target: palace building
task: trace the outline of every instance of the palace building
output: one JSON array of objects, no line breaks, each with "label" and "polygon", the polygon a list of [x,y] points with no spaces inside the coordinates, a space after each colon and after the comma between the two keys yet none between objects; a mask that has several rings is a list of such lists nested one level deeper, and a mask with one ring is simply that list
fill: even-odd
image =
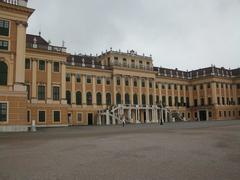
[{"label": "palace building", "polygon": [[28,19],[35,10],[27,7],[27,0],[0,0],[0,131],[25,131],[35,121],[37,126],[42,127],[77,125],[89,125],[118,124],[123,119],[130,123],[156,123],[162,121],[186,121],[209,120],[221,120],[240,119],[240,68],[234,69],[220,68],[213,66],[192,71],[184,71],[159,67],[155,67],[151,56],[141,55],[134,51],[123,52],[111,49],[95,56],[82,54],[74,55],[67,53],[66,48],[53,46],[40,35],[25,34],[28,23]]}]

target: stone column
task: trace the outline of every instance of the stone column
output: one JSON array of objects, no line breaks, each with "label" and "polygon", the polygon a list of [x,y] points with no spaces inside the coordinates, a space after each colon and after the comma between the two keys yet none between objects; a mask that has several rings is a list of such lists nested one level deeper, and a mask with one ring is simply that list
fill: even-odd
[{"label": "stone column", "polygon": [[86,75],[82,75],[82,102],[83,106],[86,106],[86,101],[87,103],[86,98]]},{"label": "stone column", "polygon": [[156,102],[156,83],[154,78],[153,83],[153,87],[154,91],[153,98],[153,103],[155,106]]},{"label": "stone column", "polygon": [[230,85],[228,83],[228,93],[229,103],[231,100],[231,96]]},{"label": "stone column", "polygon": [[116,80],[116,76],[113,76],[113,93],[112,97],[113,95],[112,100],[113,100],[113,104],[116,105],[116,87],[117,85]]},{"label": "stone column", "polygon": [[220,105],[222,105],[222,91],[221,84],[219,88],[219,93]]},{"label": "stone column", "polygon": [[102,103],[105,107],[106,103],[106,79],[104,76],[102,79]]},{"label": "stone column", "polygon": [[25,82],[25,61],[26,43],[26,29],[27,23],[25,22],[18,22],[16,23],[17,27],[16,52],[16,56],[15,73],[15,80],[14,91],[25,91],[25,86],[23,85]]},{"label": "stone column", "polygon": [[180,85],[177,85],[177,90],[178,102],[181,102],[180,87]]},{"label": "stone column", "polygon": [[236,105],[238,103],[237,100],[237,86],[235,83],[233,86],[232,84],[233,97],[233,99]]},{"label": "stone column", "polygon": [[125,78],[123,75],[121,78],[121,86],[122,96],[121,94],[122,98],[122,104],[125,104]]},{"label": "stone column", "polygon": [[47,61],[47,103],[50,104],[52,103],[52,79],[51,81],[52,77],[51,79],[52,75],[52,63],[51,61]]},{"label": "stone column", "polygon": [[198,106],[202,105],[201,104],[200,97],[200,87],[199,86],[201,85],[196,85],[197,92],[197,96]]},{"label": "stone column", "polygon": [[133,88],[134,86],[133,79],[134,78],[130,77],[130,82],[131,90],[130,95],[131,105],[135,104],[134,103],[133,94]]},{"label": "stone column", "polygon": [[175,84],[171,84],[171,89],[172,101],[172,105],[175,106],[175,97],[174,90],[175,92],[174,85]]},{"label": "stone column", "polygon": [[169,106],[168,95],[168,86],[169,85],[165,84],[166,96],[166,106]]},{"label": "stone column", "polygon": [[148,106],[150,105],[147,105],[146,112],[146,123],[147,123],[151,122],[149,120],[149,110]]},{"label": "stone column", "polygon": [[214,83],[211,83],[212,95],[212,100],[214,105],[218,104],[217,103],[217,95],[216,86],[216,82],[212,82]]},{"label": "stone column", "polygon": [[93,105],[96,106],[96,76],[93,76],[92,79],[92,95]]},{"label": "stone column", "polygon": [[71,97],[71,101],[72,105],[76,105],[76,86],[75,82],[76,84],[76,79],[75,74],[71,74],[71,92],[72,96]]},{"label": "stone column", "polygon": [[193,86],[189,86],[189,105],[192,106],[194,105],[193,96]]},{"label": "stone column", "polygon": [[183,89],[183,93],[184,99],[184,103],[186,103],[186,86],[184,84]]},{"label": "stone column", "polygon": [[159,85],[159,99],[162,103],[162,86],[159,82],[158,87]]},{"label": "stone column", "polygon": [[226,88],[226,84],[223,84],[224,92],[224,96],[225,106],[227,103],[227,95]]},{"label": "stone column", "polygon": [[146,104],[149,105],[150,104],[149,99],[149,94],[150,96],[149,91],[149,79],[146,79]]},{"label": "stone column", "polygon": [[208,101],[207,88],[207,84],[205,84],[203,85],[204,91],[204,105],[208,105]]},{"label": "stone column", "polygon": [[138,81],[139,97],[139,105],[142,105],[142,85],[141,80],[143,79],[139,78]]},{"label": "stone column", "polygon": [[32,93],[32,101],[30,102],[35,103],[36,103],[37,99],[37,61],[36,59],[32,59],[32,88],[31,86],[32,90],[31,89]]},{"label": "stone column", "polygon": [[63,104],[67,104],[66,97],[66,65],[63,63],[61,63],[61,103]]}]

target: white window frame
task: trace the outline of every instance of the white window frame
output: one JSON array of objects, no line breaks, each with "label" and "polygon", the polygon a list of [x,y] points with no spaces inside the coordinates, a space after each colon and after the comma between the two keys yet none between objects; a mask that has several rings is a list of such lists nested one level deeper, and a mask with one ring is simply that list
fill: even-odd
[{"label": "white window frame", "polygon": [[7,105],[7,116],[6,121],[2,122],[0,122],[0,124],[7,124],[9,121],[9,102],[7,101],[0,101],[0,103],[6,103]]}]

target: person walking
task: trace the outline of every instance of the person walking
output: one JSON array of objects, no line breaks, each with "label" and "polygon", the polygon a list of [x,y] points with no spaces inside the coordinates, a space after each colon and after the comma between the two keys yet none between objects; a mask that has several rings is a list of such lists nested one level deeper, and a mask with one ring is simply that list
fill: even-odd
[{"label": "person walking", "polygon": [[123,116],[122,125],[124,128],[125,126],[125,122],[126,124],[125,118]]}]

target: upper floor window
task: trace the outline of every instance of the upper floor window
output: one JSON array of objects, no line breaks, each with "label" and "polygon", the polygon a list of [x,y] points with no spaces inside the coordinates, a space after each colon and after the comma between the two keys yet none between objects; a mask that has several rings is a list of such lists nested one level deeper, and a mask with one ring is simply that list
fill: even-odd
[{"label": "upper floor window", "polygon": [[45,71],[45,61],[43,60],[39,60],[39,70],[41,71]]},{"label": "upper floor window", "polygon": [[68,72],[66,75],[66,81],[69,82],[70,82],[71,78],[71,76]]},{"label": "upper floor window", "polygon": [[120,85],[121,83],[121,82],[120,78],[117,78],[117,85]]},{"label": "upper floor window", "polygon": [[111,84],[111,80],[109,78],[106,80],[106,84],[109,85]]},{"label": "upper floor window", "polygon": [[58,86],[54,86],[53,89],[53,100],[55,100],[56,101],[60,99],[60,88]]},{"label": "upper floor window", "polygon": [[0,35],[5,36],[9,36],[9,21],[4,20],[0,20]]},{"label": "upper floor window", "polygon": [[129,82],[128,79],[125,79],[125,86],[129,86]]},{"label": "upper floor window", "polygon": [[7,80],[8,72],[8,68],[7,64],[1,61],[0,62],[0,85],[7,85]]},{"label": "upper floor window", "polygon": [[25,69],[31,69],[31,63],[30,59],[25,59]]},{"label": "upper floor window", "polygon": [[60,72],[60,67],[59,62],[54,62],[53,67],[54,72]]},{"label": "upper floor window", "polygon": [[98,77],[97,80],[97,84],[101,84],[102,82],[100,77]]},{"label": "upper floor window", "polygon": [[207,85],[207,88],[211,88],[211,86],[209,82]]},{"label": "upper floor window", "polygon": [[135,78],[134,83],[134,87],[137,87],[137,80]]},{"label": "upper floor window", "polygon": [[39,85],[38,88],[38,100],[45,100],[45,86],[41,85]]},{"label": "upper floor window", "polygon": [[149,88],[152,88],[153,86],[152,82],[149,82]]},{"label": "upper floor window", "polygon": [[76,82],[79,83],[81,82],[81,78],[80,74],[77,74],[76,77]]},{"label": "upper floor window", "polygon": [[240,89],[240,84],[237,84],[237,89]]},{"label": "upper floor window", "polygon": [[91,76],[87,76],[86,80],[88,84],[89,83],[92,83],[92,77]]},{"label": "upper floor window", "polygon": [[8,41],[6,41],[0,40],[0,49],[4,50],[8,50]]},{"label": "upper floor window", "polygon": [[145,80],[142,80],[142,87],[145,87]]}]

